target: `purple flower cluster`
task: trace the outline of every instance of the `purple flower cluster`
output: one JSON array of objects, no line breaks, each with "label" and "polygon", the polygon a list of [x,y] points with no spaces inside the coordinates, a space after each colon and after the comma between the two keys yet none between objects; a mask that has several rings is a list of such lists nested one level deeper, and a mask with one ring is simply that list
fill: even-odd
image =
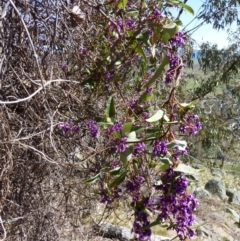
[{"label": "purple flower cluster", "polygon": [[133,201],[138,201],[140,197],[140,189],[142,184],[144,183],[145,179],[143,176],[138,175],[133,177],[129,180],[128,180],[126,184],[126,188],[127,192],[130,192],[132,196]]},{"label": "purple flower cluster", "polygon": [[141,142],[137,143],[134,147],[134,155],[137,156],[138,156],[146,150],[146,146],[144,142]]},{"label": "purple flower cluster", "polygon": [[175,77],[175,69],[170,69],[168,70],[167,70],[165,78],[165,84],[167,85],[173,82],[173,81]]},{"label": "purple flower cluster", "polygon": [[115,131],[120,132],[123,128],[123,124],[120,122],[116,122],[118,123],[113,124],[107,128],[109,129],[106,130],[106,134],[109,135],[113,134]]},{"label": "purple flower cluster", "polygon": [[199,118],[198,115],[189,115],[186,120],[185,123],[182,123],[179,128],[180,133],[184,134],[188,133],[191,136],[195,136],[198,132],[198,131],[202,129],[202,125],[200,121],[199,122]]},{"label": "purple flower cluster", "polygon": [[163,16],[161,12],[158,8],[157,9],[156,7],[152,13],[151,17],[151,21],[154,21],[159,23],[162,19]]},{"label": "purple flower cluster", "polygon": [[100,203],[104,203],[111,204],[112,202],[120,197],[121,197],[122,193],[122,189],[118,187],[116,187],[112,192],[112,194],[111,194],[106,190],[102,190],[101,194],[100,192],[101,200],[100,198]]},{"label": "purple flower cluster", "polygon": [[183,34],[184,33],[180,31],[174,35],[169,41],[170,42],[172,46],[174,46],[178,47],[183,45],[187,39],[187,36]]},{"label": "purple flower cluster", "polygon": [[168,150],[167,149],[167,145],[166,147],[167,141],[163,140],[165,141],[161,141],[157,140],[155,141],[153,147],[154,145],[153,153],[155,156],[159,156],[161,155],[165,156],[166,155]]},{"label": "purple flower cluster", "polygon": [[73,124],[73,120],[71,119],[69,119],[69,121],[65,123],[61,123],[59,126],[60,130],[61,128],[65,133],[72,132],[70,131],[77,133],[75,132],[79,132],[80,131],[80,127],[76,125]]},{"label": "purple flower cluster", "polygon": [[171,167],[163,173],[161,177],[162,184],[158,185],[155,185],[156,190],[162,191],[162,194],[150,202],[149,203],[153,209],[157,210],[159,213],[158,217],[159,221],[166,221],[167,219],[170,221],[170,225],[169,229],[173,229],[177,231],[178,236],[180,240],[185,240],[194,236],[194,231],[189,227],[193,225],[195,218],[193,214],[199,204],[195,198],[193,194],[188,194],[186,190],[188,186],[188,179],[184,176],[178,172],[174,172],[172,167]]},{"label": "purple flower cluster", "polygon": [[118,153],[124,152],[127,148],[127,143],[126,143],[128,138],[126,137],[128,136],[122,136],[124,137],[116,138],[112,141],[111,142],[111,146],[113,146],[116,150],[117,154]]},{"label": "purple flower cluster", "polygon": [[135,211],[135,218],[132,231],[133,232],[135,233],[136,237],[137,238],[142,241],[149,240],[149,239],[151,236],[151,230],[150,228],[146,228],[146,230],[144,227],[150,224],[147,213],[142,211]]},{"label": "purple flower cluster", "polygon": [[96,137],[98,132],[98,123],[97,122],[93,120],[89,120],[87,124],[90,131],[90,133],[92,137]]},{"label": "purple flower cluster", "polygon": [[185,155],[188,153],[189,149],[190,148],[186,147],[185,150],[179,150],[179,149],[177,146],[174,150],[174,154],[173,152],[172,156],[176,162],[177,161],[178,161],[180,156]]}]

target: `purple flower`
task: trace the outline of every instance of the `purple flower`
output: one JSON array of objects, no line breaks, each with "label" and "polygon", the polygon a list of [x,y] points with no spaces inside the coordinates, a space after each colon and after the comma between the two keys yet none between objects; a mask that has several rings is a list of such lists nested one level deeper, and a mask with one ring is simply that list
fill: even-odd
[{"label": "purple flower", "polygon": [[126,25],[128,28],[132,28],[134,26],[134,22],[132,18],[128,17],[126,20]]},{"label": "purple flower", "polygon": [[109,73],[111,72],[107,72],[105,76],[105,78],[108,82],[111,78],[113,76]]},{"label": "purple flower", "polygon": [[89,120],[87,124],[90,131],[90,133],[92,137],[96,137],[98,132],[98,123],[97,122],[93,120]]},{"label": "purple flower", "polygon": [[165,155],[164,156],[166,155],[168,150],[167,149],[167,145],[166,147],[167,142],[165,141],[160,141],[158,140],[154,142],[154,146],[153,153],[155,156]]},{"label": "purple flower", "polygon": [[120,132],[123,128],[123,124],[120,122],[116,122],[118,123],[112,124],[111,127],[110,125],[106,131],[107,135],[110,135],[114,133],[114,131]]},{"label": "purple flower", "polygon": [[180,176],[176,178],[174,185],[174,192],[177,194],[183,194],[186,190],[188,186],[188,179],[184,176]]},{"label": "purple flower", "polygon": [[126,186],[126,190],[132,194],[132,197],[133,201],[138,201],[140,197],[140,191],[141,185],[145,180],[145,178],[139,175],[137,176],[135,176],[130,179],[132,180],[127,181]]},{"label": "purple flower", "polygon": [[71,131],[75,132],[75,133],[80,131],[80,127],[76,125],[73,124],[73,120],[72,119],[68,119],[70,120],[66,123],[63,123],[59,124],[59,128],[61,129],[66,133]]},{"label": "purple flower", "polygon": [[170,229],[175,229],[177,233],[180,240],[185,240],[192,237],[194,235],[194,231],[189,227],[193,225],[195,218],[193,214],[199,204],[195,198],[193,194],[188,194],[186,190],[188,186],[188,179],[180,173],[174,171],[172,165],[169,169],[162,173],[160,178],[162,182],[162,185],[155,186],[156,190],[161,191],[161,194],[156,198],[155,196],[154,200],[149,200],[148,205],[153,209],[159,212],[158,217],[159,221],[166,221],[167,219],[174,224]]},{"label": "purple flower", "polygon": [[116,138],[111,142],[111,146],[113,146],[116,150],[117,153],[123,152],[127,149],[127,145],[126,142],[128,138],[126,137],[128,136],[125,136],[120,138]]},{"label": "purple flower", "polygon": [[180,46],[184,44],[187,39],[187,36],[185,35],[180,31],[177,33],[169,40],[172,46]]},{"label": "purple flower", "polygon": [[175,77],[175,70],[173,69],[169,69],[168,71],[167,69],[165,80],[165,84],[169,84],[172,83]]},{"label": "purple flower", "polygon": [[134,152],[135,156],[139,156],[140,154],[146,150],[146,146],[144,142],[141,142],[137,143],[134,147]]}]

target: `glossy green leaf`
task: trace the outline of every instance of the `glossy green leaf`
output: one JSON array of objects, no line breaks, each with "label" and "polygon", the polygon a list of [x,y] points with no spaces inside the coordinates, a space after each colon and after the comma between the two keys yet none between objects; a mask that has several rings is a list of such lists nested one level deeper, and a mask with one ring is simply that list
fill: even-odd
[{"label": "glossy green leaf", "polygon": [[131,122],[126,122],[128,123],[124,123],[123,126],[122,134],[124,135],[128,133],[130,133],[130,132],[132,128],[133,123]]},{"label": "glossy green leaf", "polygon": [[114,101],[113,97],[110,97],[108,100],[106,109],[105,110],[106,117],[108,122],[112,121],[113,123],[115,120],[115,114],[116,114]]},{"label": "glossy green leaf", "polygon": [[159,110],[154,114],[149,118],[145,120],[150,123],[155,122],[159,120],[163,118],[162,117],[164,116],[164,111],[163,110]]},{"label": "glossy green leaf", "polygon": [[121,167],[117,166],[119,167],[117,167],[110,171],[110,174],[113,175],[119,175],[121,170]]},{"label": "glossy green leaf", "polygon": [[145,53],[142,48],[137,41],[134,41],[131,46],[132,46],[132,48],[144,58],[144,59],[146,63],[147,59]]},{"label": "glossy green leaf", "polygon": [[111,183],[109,184],[109,188],[112,188],[118,186],[123,182],[124,182],[124,181],[126,177],[127,172],[126,171],[124,172]]},{"label": "glossy green leaf", "polygon": [[156,79],[160,77],[165,68],[166,65],[169,64],[169,57],[165,56],[162,62],[152,77],[145,86],[146,87],[148,87],[152,85]]},{"label": "glossy green leaf", "polygon": [[161,162],[165,164],[172,165],[172,161],[168,158],[166,157],[162,158],[159,158]]},{"label": "glossy green leaf", "polygon": [[92,184],[98,181],[102,178],[102,173],[101,172],[99,173],[92,178],[85,181],[86,184]]},{"label": "glossy green leaf", "polygon": [[191,14],[194,15],[194,11],[189,5],[182,3],[177,4],[180,6],[185,10]]},{"label": "glossy green leaf", "polygon": [[177,24],[173,22],[172,23],[165,25],[163,30],[162,33],[162,39],[163,41],[167,41],[173,37],[179,30],[179,28]]}]

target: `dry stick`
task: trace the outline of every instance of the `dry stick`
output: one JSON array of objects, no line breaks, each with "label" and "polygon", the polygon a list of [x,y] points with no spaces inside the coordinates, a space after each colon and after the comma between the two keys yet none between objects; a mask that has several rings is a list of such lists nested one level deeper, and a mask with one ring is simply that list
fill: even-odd
[{"label": "dry stick", "polygon": [[3,231],[3,239],[0,240],[0,241],[4,241],[6,239],[7,235],[6,229],[5,228],[3,224],[3,222],[1,216],[0,217],[0,221]]},{"label": "dry stick", "polygon": [[10,0],[9,1],[17,13],[24,27],[27,34],[32,48],[34,53],[34,58],[35,56],[37,66],[41,81],[42,87],[44,90],[44,84],[43,77],[40,67],[38,59],[38,56],[35,49],[34,45],[27,27],[23,19],[16,6],[13,2],[14,1]]},{"label": "dry stick", "polygon": [[[42,85],[44,86],[42,86],[33,93],[27,97],[20,99],[19,99],[12,101],[0,101],[0,104],[14,104],[26,101],[31,99],[32,98],[43,89],[48,85],[55,82],[65,82],[80,83],[77,81],[70,80],[60,79],[55,79],[57,80],[53,80],[47,81],[47,82]],[[35,81],[37,81],[36,79]]]}]

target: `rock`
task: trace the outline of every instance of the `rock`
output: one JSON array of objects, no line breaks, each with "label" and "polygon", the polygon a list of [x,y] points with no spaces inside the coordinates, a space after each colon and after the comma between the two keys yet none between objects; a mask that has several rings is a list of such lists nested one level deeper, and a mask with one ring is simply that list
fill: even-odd
[{"label": "rock", "polygon": [[214,168],[213,167],[212,172],[213,175],[218,177],[221,178],[226,175],[226,172],[223,170],[218,168]]},{"label": "rock", "polygon": [[237,191],[233,192],[233,193],[232,197],[229,197],[229,202],[234,205],[240,206],[240,191]]},{"label": "rock", "polygon": [[198,188],[194,191],[194,194],[197,199],[208,198],[210,197],[210,194],[206,189]]},{"label": "rock", "polygon": [[232,198],[235,191],[236,193],[236,189],[226,189],[226,194],[229,198],[229,200],[232,200]]},{"label": "rock", "polygon": [[226,189],[225,184],[222,180],[212,179],[208,181],[205,186],[205,189],[211,193],[212,194],[217,196],[221,199],[223,200],[227,200],[228,198],[226,194]]},{"label": "rock", "polygon": [[[95,227],[95,231],[96,229],[99,233],[105,237],[110,238],[116,238],[122,241],[129,241],[133,238],[132,237],[131,229],[119,226],[113,225],[108,223],[104,223]],[[160,236],[158,235],[152,235],[151,237],[151,241],[168,241],[172,240],[172,238]]]},{"label": "rock", "polygon": [[196,169],[206,169],[206,167],[204,165],[200,164],[193,164],[192,167]]},{"label": "rock", "polygon": [[239,222],[240,220],[240,216],[235,210],[228,208],[226,208],[226,212],[227,212],[231,214],[232,214],[233,217],[235,222]]}]

